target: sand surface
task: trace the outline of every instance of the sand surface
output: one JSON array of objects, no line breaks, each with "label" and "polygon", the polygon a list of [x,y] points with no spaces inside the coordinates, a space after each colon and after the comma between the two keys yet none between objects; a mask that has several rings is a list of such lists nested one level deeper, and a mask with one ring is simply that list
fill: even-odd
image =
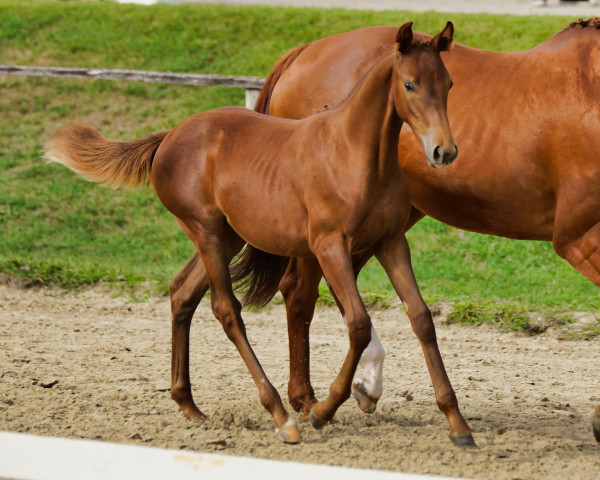
[{"label": "sand surface", "polygon": [[[187,422],[169,396],[170,322],[168,298],[160,297],[133,304],[96,289],[75,295],[52,290],[28,290],[0,284],[0,430],[89,439],[326,464],[489,479],[600,479],[600,446],[593,438],[588,417],[599,402],[598,377],[600,339],[572,342],[557,339],[556,331],[534,337],[503,333],[491,328],[448,325],[438,320],[439,343],[462,410],[474,431],[478,449],[458,449],[448,441],[446,419],[437,409],[420,347],[401,308],[373,311],[373,321],[388,352],[384,369],[384,395],[374,415],[363,414],[352,399],[342,406],[332,424],[317,432],[308,424],[301,424],[303,443],[291,446],[278,443],[271,418],[261,407],[255,387],[246,368],[208,309],[208,302],[202,303],[192,326],[192,379],[196,400],[209,419],[202,423]],[[286,397],[288,355],[284,308],[279,304],[259,313],[245,313],[249,338],[270,379],[282,396]],[[311,333],[312,375],[317,397],[323,399],[347,349],[347,336],[335,308],[318,308]]]}]

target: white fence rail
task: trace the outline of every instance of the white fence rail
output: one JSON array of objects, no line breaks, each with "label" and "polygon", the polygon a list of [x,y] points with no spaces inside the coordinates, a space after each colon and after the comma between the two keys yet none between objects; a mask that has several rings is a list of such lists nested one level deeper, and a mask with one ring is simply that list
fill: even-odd
[{"label": "white fence rail", "polygon": [[356,469],[292,462],[286,462],[176,450],[170,450],[132,445],[123,445],[105,442],[36,436],[22,433],[0,432],[0,477],[21,480],[160,480],[168,479],[187,480],[279,480],[335,479],[352,480],[452,480],[447,478],[395,472]]},{"label": "white fence rail", "polygon": [[0,75],[35,76],[73,78],[103,79],[174,84],[235,87],[244,88],[246,92],[246,107],[253,108],[264,79],[247,76],[229,76],[209,74],[197,74],[114,69],[75,68],[8,65],[0,65]]}]

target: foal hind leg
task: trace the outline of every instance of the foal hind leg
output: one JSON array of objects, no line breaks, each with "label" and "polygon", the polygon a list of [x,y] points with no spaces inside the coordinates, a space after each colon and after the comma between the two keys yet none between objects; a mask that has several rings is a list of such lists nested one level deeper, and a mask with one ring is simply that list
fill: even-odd
[{"label": "foal hind leg", "polygon": [[234,296],[229,269],[229,264],[234,255],[242,248],[243,242],[223,220],[223,224],[219,225],[211,224],[210,233],[204,231],[197,235],[197,244],[208,275],[210,279],[211,297],[211,303],[215,317],[219,320],[228,338],[236,347],[252,376],[258,389],[261,403],[272,416],[275,422],[277,435],[283,441],[287,443],[296,443],[300,441],[300,433],[295,421],[289,416],[282,403],[279,394],[268,379],[251,346],[246,335],[246,330],[241,315],[241,304]]},{"label": "foal hind leg", "polygon": [[172,348],[171,371],[171,397],[179,406],[188,419],[204,419],[205,415],[197,407],[192,396],[189,365],[189,343],[191,322],[196,308],[208,289],[208,277],[202,261],[196,253],[172,282],[169,289],[172,315]]},{"label": "foal hind leg", "polygon": [[303,420],[307,420],[311,407],[317,402],[310,380],[310,354],[309,331],[319,293],[318,287],[322,274],[320,267],[316,259],[304,258],[292,258],[280,283],[279,287],[285,300],[288,326],[290,374],[288,385],[288,398],[295,411],[302,411],[304,415]]},{"label": "foal hind leg", "polygon": [[430,311],[423,300],[418,288],[411,264],[409,247],[404,234],[396,236],[383,244],[376,250],[376,255],[387,274],[404,305],[411,322],[412,327],[422,347],[434,389],[437,403],[439,408],[446,416],[450,425],[450,438],[455,445],[462,446],[475,446],[470,427],[469,427],[459,410],[457,399],[446,372],[437,342],[435,328]]},{"label": "foal hind leg", "polygon": [[[582,235],[575,239],[571,240],[567,240],[561,235],[562,231],[558,231],[553,240],[553,245],[557,253],[564,258],[589,280],[600,288],[600,224],[596,224]],[[600,442],[600,405],[595,408],[592,417],[592,427],[594,435],[597,441]]]}]

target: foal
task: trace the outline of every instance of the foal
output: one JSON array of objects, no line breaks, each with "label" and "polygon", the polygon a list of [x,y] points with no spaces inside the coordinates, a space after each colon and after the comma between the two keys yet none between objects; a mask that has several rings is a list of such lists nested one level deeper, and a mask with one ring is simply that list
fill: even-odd
[{"label": "foal", "polygon": [[[227,107],[200,113],[184,120],[172,130],[128,143],[107,140],[90,127],[76,126],[61,131],[48,143],[46,157],[69,167],[91,180],[121,185],[139,185],[148,177],[162,203],[171,211],[197,249],[208,276],[199,298],[210,288],[213,312],[238,350],[257,385],[261,402],[273,417],[280,440],[292,443],[300,441],[299,431],[264,372],[247,339],[240,306],[233,292],[228,264],[246,243],[273,254],[289,257],[315,257],[345,310],[351,344],[340,371],[331,386],[329,397],[314,405],[310,413],[311,424],[319,429],[332,419],[339,406],[350,396],[352,379],[360,356],[370,340],[371,321],[360,298],[351,262],[351,253],[372,248],[404,304],[423,347],[440,409],[446,414],[450,424],[450,435],[455,443],[472,444],[470,429],[459,411],[456,397],[445,371],[436,340],[433,322],[415,281],[404,231],[410,208],[408,188],[397,158],[399,134],[404,121],[424,145],[430,165],[436,167],[451,164],[458,152],[449,128],[446,111],[447,95],[452,82],[438,53],[452,46],[453,28],[451,22],[429,42],[413,42],[412,22],[398,29],[396,48],[373,67],[341,106],[297,122],[263,115],[241,108]],[[172,394],[189,416],[204,417],[192,400],[188,370],[174,380]],[[174,339],[179,326],[174,323]]]}]

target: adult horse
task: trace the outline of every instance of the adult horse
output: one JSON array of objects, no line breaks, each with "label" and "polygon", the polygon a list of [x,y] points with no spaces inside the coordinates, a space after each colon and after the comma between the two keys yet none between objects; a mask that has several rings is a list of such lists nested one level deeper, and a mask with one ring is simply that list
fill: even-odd
[{"label": "adult horse", "polygon": [[[399,157],[410,187],[413,206],[407,229],[426,215],[461,229],[511,238],[552,241],[556,252],[592,282],[600,287],[600,190],[597,185],[600,174],[600,30],[600,19],[578,20],[535,48],[521,52],[503,53],[480,50],[456,44],[451,55],[442,55],[456,85],[449,97],[449,118],[461,151],[461,159],[448,170],[428,170],[421,164],[422,148],[404,131],[401,135]],[[329,37],[291,50],[276,65],[267,79],[256,110],[282,117],[301,118],[341,102],[358,80],[378,59],[392,48],[395,30],[390,27],[369,27]],[[292,406],[307,413],[316,401],[309,377],[308,331],[318,293],[317,287],[321,274],[318,264],[311,259],[293,259],[280,285],[287,307],[290,344],[290,378],[288,393]],[[183,326],[174,340],[174,358],[187,359],[187,330],[197,303],[197,291],[204,275],[202,264],[193,258],[172,285],[173,320]],[[384,351],[373,329],[372,340],[361,360],[366,372],[354,381],[354,393],[363,409],[370,412],[381,394],[381,369]],[[595,437],[600,442],[600,406],[595,409],[592,422]],[[354,260],[358,271],[370,254]],[[181,378],[184,367],[180,363],[174,370],[176,378]],[[261,253],[249,248],[247,255],[261,257]]]},{"label": "adult horse", "polygon": [[[460,412],[436,342],[433,321],[416,285],[404,230],[410,211],[409,190],[397,157],[400,129],[405,121],[426,150],[429,166],[438,167],[452,163],[458,153],[447,122],[446,104],[451,81],[439,54],[452,46],[453,28],[451,22],[431,40],[414,42],[411,22],[396,30],[395,48],[382,57],[364,76],[350,96],[338,108],[301,120],[281,119],[234,107],[211,110],[185,119],[172,130],[130,142],[111,142],[89,127],[75,125],[60,132],[47,144],[46,157],[69,167],[91,180],[120,185],[139,185],[149,178],[160,200],[175,217],[195,245],[207,273],[202,295],[210,288],[213,312],[238,350],[258,387],[261,403],[272,414],[280,440],[294,444],[301,436],[295,422],[288,414],[250,346],[241,315],[241,306],[234,295],[228,264],[247,242],[271,254],[289,257],[309,257],[317,260],[347,314],[350,342],[349,349],[338,376],[333,381],[328,398],[311,406],[310,421],[318,429],[330,421],[341,404],[350,396],[353,377],[362,352],[370,341],[371,322],[358,292],[350,255],[367,249],[375,253],[407,309],[423,348],[440,408],[448,417],[451,440],[460,445],[473,445],[470,429]],[[275,282],[260,283],[260,289],[274,295],[281,275],[274,276]],[[203,416],[197,408],[192,414]]]}]

